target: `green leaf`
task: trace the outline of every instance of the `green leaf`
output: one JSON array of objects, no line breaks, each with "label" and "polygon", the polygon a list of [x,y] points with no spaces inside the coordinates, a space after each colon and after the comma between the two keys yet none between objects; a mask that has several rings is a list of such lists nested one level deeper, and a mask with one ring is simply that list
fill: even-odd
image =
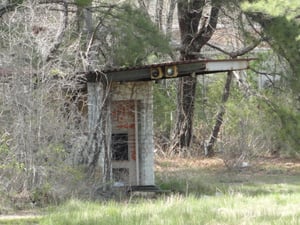
[{"label": "green leaf", "polygon": [[148,56],[152,55],[156,53],[162,53],[167,54],[171,52],[168,39],[160,32],[151,20],[143,11],[128,4],[124,4],[118,8],[110,22],[110,26],[112,30],[112,34],[114,42],[112,50],[112,56],[114,60],[114,66],[128,66],[139,65],[143,64],[147,60]]}]

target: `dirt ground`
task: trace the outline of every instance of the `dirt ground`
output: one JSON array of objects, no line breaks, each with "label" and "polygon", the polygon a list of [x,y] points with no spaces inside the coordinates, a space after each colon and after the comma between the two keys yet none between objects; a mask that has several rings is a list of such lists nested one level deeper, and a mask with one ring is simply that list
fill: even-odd
[{"label": "dirt ground", "polygon": [[[214,171],[215,170],[228,170],[222,159],[217,157],[213,158],[207,158],[199,157],[197,158],[160,158],[156,159],[156,171],[159,172],[165,171],[166,169],[169,171],[175,171],[189,168],[190,169],[206,169]],[[270,172],[267,170],[271,170],[276,168],[288,173],[300,172],[300,159],[289,158],[267,157],[260,157],[247,162],[247,166],[250,171],[254,173]]]}]

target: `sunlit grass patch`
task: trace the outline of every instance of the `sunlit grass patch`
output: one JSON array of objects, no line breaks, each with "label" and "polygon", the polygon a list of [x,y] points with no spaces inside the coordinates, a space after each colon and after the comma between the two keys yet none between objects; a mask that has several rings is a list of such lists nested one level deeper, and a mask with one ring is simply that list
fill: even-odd
[{"label": "sunlit grass patch", "polygon": [[[172,191],[175,193],[200,195],[208,195],[234,193],[242,193],[246,195],[260,195],[276,193],[300,193],[300,170],[297,162],[289,163],[289,161],[282,160],[272,161],[269,163],[265,160],[251,165],[250,167],[238,170],[229,170],[217,159],[210,160],[194,159],[189,163],[189,159],[182,159],[166,160],[164,158],[157,168],[156,177],[157,184],[163,189],[167,189]],[[167,165],[163,163],[166,161]]]},{"label": "sunlit grass patch", "polygon": [[238,191],[242,192],[247,195],[249,196],[275,194],[285,194],[300,193],[300,182],[298,185],[296,184],[283,183],[275,184],[265,184],[252,183],[248,184],[244,184],[238,187],[235,187],[235,190]]},{"label": "sunlit grass patch", "polygon": [[40,218],[23,218],[7,219],[1,219],[0,217],[0,225],[34,225],[39,224],[39,222]]},{"label": "sunlit grass patch", "polygon": [[104,203],[99,203],[84,202],[73,200],[56,210],[48,216],[43,219],[39,224],[50,225],[97,225],[108,224],[112,225],[127,224],[163,225],[216,224],[280,224],[299,224],[300,220],[300,194],[273,194],[275,195],[259,196],[252,197],[240,195],[229,195],[197,198],[192,196],[184,197],[178,195],[174,195],[155,200],[144,200],[134,203],[118,203],[114,202]]},{"label": "sunlit grass patch", "polygon": [[[164,189],[173,191],[165,196],[160,196],[155,199],[141,199],[134,197],[118,202],[113,201],[105,202],[97,202],[73,200],[49,211],[47,215],[32,223],[28,223],[24,221],[13,223],[18,225],[33,225],[37,224],[46,225],[117,225],[125,224],[134,225],[192,225],[196,224],[219,225],[238,225],[242,224],[275,225],[296,225],[300,224],[300,174],[298,168],[285,163],[281,165],[273,166],[266,165],[247,168],[239,171],[229,171],[221,164],[219,160],[213,159],[211,164],[208,160],[193,160],[179,159],[174,161],[168,160],[159,164],[159,168],[156,172],[157,184]],[[281,171],[274,173],[275,169]],[[5,223],[11,225],[12,223]]]}]

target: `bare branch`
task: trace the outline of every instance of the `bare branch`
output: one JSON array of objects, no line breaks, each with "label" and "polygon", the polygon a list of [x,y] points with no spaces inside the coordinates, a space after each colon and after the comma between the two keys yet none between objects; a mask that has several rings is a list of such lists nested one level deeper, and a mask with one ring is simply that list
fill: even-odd
[{"label": "bare branch", "polygon": [[59,30],[58,34],[56,38],[56,41],[50,50],[48,56],[46,58],[46,62],[50,61],[53,57],[53,54],[57,51],[61,44],[68,25],[68,3],[64,0],[63,7],[64,7],[63,16],[62,27],[60,31]]},{"label": "bare branch", "polygon": [[87,56],[88,54],[88,53],[90,49],[90,48],[94,42],[96,38],[98,29],[99,29],[100,25],[102,25],[105,17],[105,15],[109,14],[115,6],[116,5],[111,5],[110,9],[109,7],[108,9],[104,16],[102,17],[101,18],[97,24],[94,30],[90,39],[86,53]]},{"label": "bare branch", "polygon": [[9,4],[1,6],[0,7],[0,19],[5,13],[9,12],[14,11],[17,6],[18,6],[18,2],[16,0],[16,2]]},{"label": "bare branch", "polygon": [[235,58],[246,54],[251,51],[259,45],[259,44],[264,40],[260,39],[259,40],[241,49],[239,49],[235,51],[229,52],[223,49],[222,48],[212,44],[208,43],[206,45],[219,51],[225,54],[226,55],[230,56],[231,58]]},{"label": "bare branch", "polygon": [[209,43],[206,43],[206,45],[217,50],[218,51],[222,52],[223,54],[228,55],[230,56],[231,52],[229,52],[220,47],[217,46]]},{"label": "bare branch", "polygon": [[189,45],[189,46],[194,45],[195,45],[196,42],[196,51],[200,51],[203,46],[204,45],[209,41],[213,34],[217,25],[219,10],[220,9],[216,7],[212,7],[211,10],[211,12],[209,18],[204,18],[209,21],[207,23],[206,25],[206,20],[202,25],[202,26],[199,30],[195,36],[191,41]]}]

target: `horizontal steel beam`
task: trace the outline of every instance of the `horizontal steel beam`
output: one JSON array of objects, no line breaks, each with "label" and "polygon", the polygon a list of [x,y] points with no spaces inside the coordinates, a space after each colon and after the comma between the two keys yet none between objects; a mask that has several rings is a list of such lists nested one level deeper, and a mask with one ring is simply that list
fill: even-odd
[{"label": "horizontal steel beam", "polygon": [[249,69],[249,61],[254,59],[227,59],[225,60],[205,60],[183,61],[166,63],[147,65],[139,67],[131,67],[114,69],[101,71],[93,71],[86,73],[86,77],[88,82],[98,82],[101,80],[105,79],[109,81],[124,82],[147,81],[159,80],[164,79],[169,79],[186,76],[195,75],[199,75],[231,71]]}]

